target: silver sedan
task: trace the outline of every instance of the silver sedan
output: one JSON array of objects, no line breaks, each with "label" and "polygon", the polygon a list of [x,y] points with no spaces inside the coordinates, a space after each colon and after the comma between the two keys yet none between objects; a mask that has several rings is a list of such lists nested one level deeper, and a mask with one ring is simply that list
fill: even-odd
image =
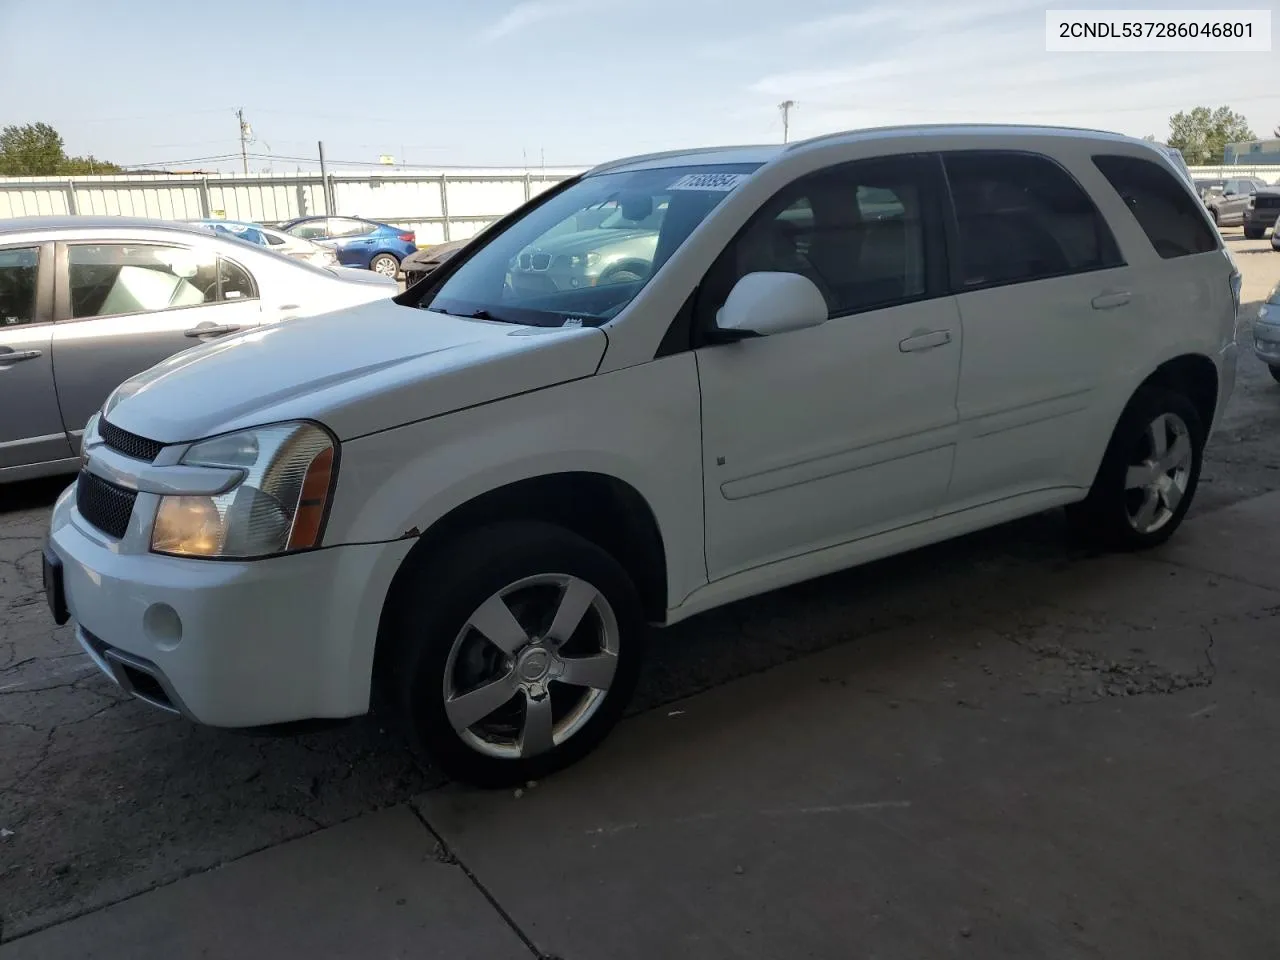
[{"label": "silver sedan", "polygon": [[0,219],[0,482],[75,470],[79,438],[89,418],[118,383],[183,349],[266,324],[330,311],[392,296],[399,290],[396,281],[371,272],[319,267],[189,225],[153,220],[92,216]]}]

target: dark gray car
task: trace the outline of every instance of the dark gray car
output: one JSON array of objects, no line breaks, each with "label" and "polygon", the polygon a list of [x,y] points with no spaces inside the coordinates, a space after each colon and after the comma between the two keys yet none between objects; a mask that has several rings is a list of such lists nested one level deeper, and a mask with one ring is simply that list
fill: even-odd
[{"label": "dark gray car", "polygon": [[1267,187],[1265,181],[1255,178],[1233,178],[1225,181],[1221,194],[1206,197],[1206,204],[1217,226],[1232,226],[1239,225],[1243,222],[1245,210],[1251,198],[1258,190]]},{"label": "dark gray car", "polygon": [[394,296],[397,282],[368,271],[340,267],[323,268],[272,252],[267,248],[185,224],[120,217],[68,216],[0,220],[0,482],[73,471],[78,467],[77,447],[87,421],[119,383],[184,349],[261,326]]}]

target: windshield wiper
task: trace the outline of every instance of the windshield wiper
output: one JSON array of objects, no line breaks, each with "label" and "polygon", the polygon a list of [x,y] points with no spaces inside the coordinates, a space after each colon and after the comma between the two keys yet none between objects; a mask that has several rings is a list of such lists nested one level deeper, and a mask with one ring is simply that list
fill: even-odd
[{"label": "windshield wiper", "polygon": [[434,306],[426,308],[429,312],[438,312],[443,314],[462,318],[519,325],[520,322],[497,316],[485,309],[480,309],[467,313],[454,313]]}]

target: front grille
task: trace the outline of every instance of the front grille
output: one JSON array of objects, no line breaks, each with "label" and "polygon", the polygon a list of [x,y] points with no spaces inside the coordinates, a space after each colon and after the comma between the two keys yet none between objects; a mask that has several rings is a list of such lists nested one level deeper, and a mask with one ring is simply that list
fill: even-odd
[{"label": "front grille", "polygon": [[99,435],[106,445],[132,458],[152,463],[163,448],[164,444],[128,432],[100,418],[97,428]]},{"label": "front grille", "polygon": [[77,510],[86,521],[115,539],[122,539],[126,533],[136,497],[136,492],[116,486],[85,470],[80,470],[76,491]]},{"label": "front grille", "polygon": [[1255,197],[1255,208],[1280,208],[1280,196],[1262,196],[1260,195]]},{"label": "front grille", "polygon": [[542,271],[547,270],[551,262],[551,255],[543,253],[534,253],[531,258],[531,266],[533,270]]}]

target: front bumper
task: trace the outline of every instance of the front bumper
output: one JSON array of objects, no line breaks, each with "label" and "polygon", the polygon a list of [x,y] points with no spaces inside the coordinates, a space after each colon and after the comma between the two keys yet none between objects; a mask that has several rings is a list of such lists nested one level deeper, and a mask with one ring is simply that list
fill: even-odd
[{"label": "front bumper", "polygon": [[250,727],[315,718],[349,717],[367,712],[375,640],[382,604],[391,580],[412,541],[337,547],[249,562],[183,559],[132,551],[87,523],[75,509],[74,485],[61,495],[54,508],[48,547],[61,562],[66,605],[77,632],[77,639],[101,669],[137,697],[213,727]]},{"label": "front bumper", "polygon": [[[1269,365],[1280,366],[1280,322],[1271,323],[1256,319],[1253,324],[1253,339],[1254,351],[1258,358]],[[1280,307],[1274,307],[1278,314],[1280,314]]]},{"label": "front bumper", "polygon": [[1280,212],[1280,208],[1254,208],[1246,211],[1241,222],[1245,228],[1253,230],[1264,230],[1274,227]]}]

